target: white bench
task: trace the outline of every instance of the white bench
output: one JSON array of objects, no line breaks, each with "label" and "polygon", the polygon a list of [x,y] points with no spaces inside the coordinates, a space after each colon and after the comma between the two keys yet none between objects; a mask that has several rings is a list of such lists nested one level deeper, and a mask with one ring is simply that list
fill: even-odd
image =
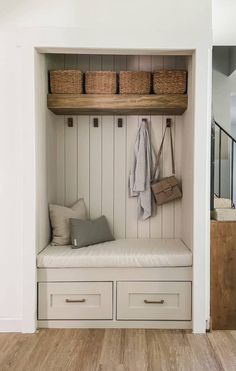
[{"label": "white bench", "polygon": [[79,249],[73,249],[69,246],[49,246],[37,256],[38,278],[38,327],[131,327],[154,328],[191,328],[191,292],[192,270],[192,253],[180,239],[123,239]]}]

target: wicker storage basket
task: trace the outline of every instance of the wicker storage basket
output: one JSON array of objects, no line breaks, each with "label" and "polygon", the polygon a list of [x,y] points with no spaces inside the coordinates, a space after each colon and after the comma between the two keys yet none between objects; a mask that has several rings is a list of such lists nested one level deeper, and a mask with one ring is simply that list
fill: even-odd
[{"label": "wicker storage basket", "polygon": [[183,70],[162,70],[154,72],[153,77],[153,89],[155,94],[184,94],[186,91],[187,76],[187,72]]},{"label": "wicker storage basket", "polygon": [[116,72],[106,71],[87,71],[85,75],[85,92],[88,94],[116,94],[117,90],[117,76]]},{"label": "wicker storage basket", "polygon": [[149,94],[151,89],[151,74],[150,72],[142,71],[137,72],[129,71],[121,71],[119,75],[119,90],[120,94]]},{"label": "wicker storage basket", "polygon": [[60,94],[82,94],[83,92],[83,73],[79,70],[53,70],[51,71],[50,72],[50,87],[51,93]]}]

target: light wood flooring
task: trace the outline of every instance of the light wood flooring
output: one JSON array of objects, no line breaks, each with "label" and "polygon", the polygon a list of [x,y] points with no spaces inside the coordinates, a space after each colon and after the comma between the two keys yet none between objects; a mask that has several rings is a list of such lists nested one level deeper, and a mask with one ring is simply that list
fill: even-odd
[{"label": "light wood flooring", "polygon": [[193,335],[189,331],[173,330],[107,329],[47,329],[39,331],[35,334],[0,334],[0,371],[8,370],[27,371],[75,370],[80,371],[164,371],[169,370],[173,371],[184,370],[188,371],[215,370],[236,371],[236,331],[218,331],[205,335]]}]

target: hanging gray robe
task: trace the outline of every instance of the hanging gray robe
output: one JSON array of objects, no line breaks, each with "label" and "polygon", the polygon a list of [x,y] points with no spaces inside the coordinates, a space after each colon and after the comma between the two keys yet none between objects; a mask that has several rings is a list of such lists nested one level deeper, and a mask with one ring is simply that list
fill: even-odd
[{"label": "hanging gray robe", "polygon": [[155,214],[156,210],[156,205],[152,194],[151,187],[151,181],[158,178],[159,174],[159,167],[155,171],[156,163],[156,156],[151,144],[147,124],[145,119],[139,125],[134,145],[134,149],[131,164],[129,179],[129,188],[131,197],[138,197],[138,215],[139,219],[145,220]]}]

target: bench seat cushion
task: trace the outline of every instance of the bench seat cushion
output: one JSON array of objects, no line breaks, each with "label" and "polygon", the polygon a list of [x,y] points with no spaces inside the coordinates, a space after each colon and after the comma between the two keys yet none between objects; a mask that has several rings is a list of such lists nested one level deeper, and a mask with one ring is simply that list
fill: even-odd
[{"label": "bench seat cushion", "polygon": [[180,239],[119,239],[99,244],[77,249],[72,249],[71,246],[49,246],[39,253],[37,257],[37,264],[38,268],[68,268],[91,267],[187,267],[192,266],[192,253]]}]

